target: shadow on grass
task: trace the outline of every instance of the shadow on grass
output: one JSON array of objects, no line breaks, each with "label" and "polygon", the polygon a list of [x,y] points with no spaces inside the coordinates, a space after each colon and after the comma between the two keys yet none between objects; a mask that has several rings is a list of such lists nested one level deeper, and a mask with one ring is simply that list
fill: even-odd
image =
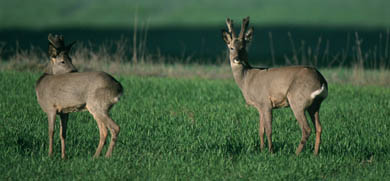
[{"label": "shadow on grass", "polygon": [[34,137],[28,137],[22,136],[24,137],[18,137],[16,142],[17,146],[18,154],[22,156],[25,156],[38,155],[42,154],[41,145],[45,145],[39,141],[30,139]]}]

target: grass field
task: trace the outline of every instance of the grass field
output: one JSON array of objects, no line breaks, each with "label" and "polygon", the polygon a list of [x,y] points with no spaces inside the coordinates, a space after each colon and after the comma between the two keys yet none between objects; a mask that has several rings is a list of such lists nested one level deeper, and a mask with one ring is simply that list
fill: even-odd
[{"label": "grass field", "polygon": [[293,153],[300,140],[301,131],[290,109],[274,110],[273,137],[275,153],[259,152],[258,115],[254,109],[246,106],[240,91],[232,79],[223,79],[209,80],[197,78],[180,79],[174,78],[143,77],[124,75],[115,77],[124,85],[125,93],[123,98],[112,110],[112,117],[121,127],[118,143],[112,158],[91,159],[97,146],[99,137],[97,125],[88,112],[71,114],[68,126],[67,148],[68,160],[60,160],[60,147],[58,133],[58,120],[54,147],[55,153],[53,159],[47,156],[48,145],[46,116],[41,110],[36,100],[34,86],[39,74],[35,73],[2,71],[0,75],[0,180],[47,180],[57,179],[61,180],[80,179],[98,180],[117,179],[167,180],[180,179],[186,180],[257,179],[265,180],[284,179],[294,180],[303,179],[313,180],[324,179],[369,179],[378,180],[389,179],[390,157],[390,120],[390,89],[372,86],[360,87],[343,84],[330,84],[328,97],[324,103],[320,112],[323,128],[322,143],[319,156],[312,156],[314,136],[311,136],[302,154],[298,157]]},{"label": "grass field", "polygon": [[[335,0],[319,1],[305,0],[285,1],[281,0],[209,1],[202,0],[128,1],[79,0],[59,1],[46,0],[24,1],[0,0],[0,180],[219,180],[363,180],[385,180],[390,179],[390,85],[390,22],[386,17],[390,17],[389,0]],[[247,106],[232,76],[225,52],[226,48],[220,36],[220,29],[225,27],[224,21],[226,17],[234,18],[238,29],[240,18],[251,16],[251,25],[255,26],[256,34],[249,54],[252,65],[275,66],[297,64],[308,64],[318,67],[329,82],[329,95],[323,104],[320,115],[323,128],[322,141],[319,156],[313,156],[314,138],[313,133],[300,156],[294,154],[301,137],[301,131],[290,109],[274,110],[273,131],[274,154],[259,151],[258,114],[255,109]],[[65,35],[67,43],[74,40],[79,41],[72,52],[73,62],[80,71],[101,70],[114,74],[124,87],[125,93],[121,100],[111,111],[112,117],[122,129],[112,158],[92,158],[99,141],[98,129],[95,121],[88,112],[74,113],[70,115],[67,138],[67,160],[60,159],[59,124],[57,120],[53,158],[48,157],[47,119],[36,100],[34,86],[48,58],[46,54],[48,33],[59,33]],[[138,64],[132,59],[134,51],[138,53]]]}]

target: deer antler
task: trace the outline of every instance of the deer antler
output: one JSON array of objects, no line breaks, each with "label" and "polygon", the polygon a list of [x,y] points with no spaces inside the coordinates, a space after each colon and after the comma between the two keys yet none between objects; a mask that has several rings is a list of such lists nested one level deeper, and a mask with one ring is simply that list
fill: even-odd
[{"label": "deer antler", "polygon": [[228,28],[228,32],[231,34],[232,38],[236,38],[236,35],[234,31],[233,24],[233,19],[232,21],[229,17],[228,19],[227,17],[226,22]]},{"label": "deer antler", "polygon": [[64,39],[63,35],[54,35],[54,36],[50,33],[48,36],[48,40],[51,45],[55,47],[53,48],[60,49],[65,47]]},{"label": "deer antler", "polygon": [[239,39],[244,39],[244,35],[248,27],[249,23],[249,16],[245,18],[244,18],[242,22],[240,34],[239,35]]}]

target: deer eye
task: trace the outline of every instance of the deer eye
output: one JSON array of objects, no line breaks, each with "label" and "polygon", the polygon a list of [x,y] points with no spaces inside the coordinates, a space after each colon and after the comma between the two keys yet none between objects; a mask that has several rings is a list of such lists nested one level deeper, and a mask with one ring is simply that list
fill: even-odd
[{"label": "deer eye", "polygon": [[230,47],[230,50],[234,50],[234,48],[232,47]]}]

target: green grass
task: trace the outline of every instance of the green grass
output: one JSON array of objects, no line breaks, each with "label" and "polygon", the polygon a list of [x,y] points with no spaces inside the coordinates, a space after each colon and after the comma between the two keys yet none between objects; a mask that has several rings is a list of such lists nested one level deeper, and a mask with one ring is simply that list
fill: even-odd
[{"label": "green grass", "polygon": [[59,1],[45,0],[27,1],[15,0],[11,1],[7,0],[0,0],[0,28],[28,28],[33,29],[67,27],[131,27],[134,23],[134,16],[137,14],[139,24],[148,24],[152,26],[210,26],[221,25],[221,21],[227,17],[240,18],[244,17],[248,15],[252,17],[252,23],[260,25],[292,25],[347,26],[370,27],[389,27],[390,23],[385,17],[389,17],[390,13],[388,9],[390,2],[386,0],[366,1],[368,0],[346,0],[342,1],[336,0],[319,1],[305,0],[286,1],[280,0],[265,0],[261,1],[253,0],[240,1],[228,0],[220,1],[192,0],[138,1],[134,0],[126,1],[115,0],[111,1],[97,0],[98,1],[79,0]]},{"label": "green grass", "polygon": [[124,85],[125,93],[123,98],[112,110],[112,117],[122,127],[112,159],[92,159],[99,140],[98,128],[92,117],[86,112],[71,114],[68,126],[67,149],[68,160],[61,160],[57,120],[53,158],[47,156],[48,145],[46,116],[39,107],[35,97],[34,84],[39,74],[7,71],[0,74],[0,180],[23,180],[27,179],[40,180],[58,179],[62,180],[79,179],[101,180],[114,179],[170,180],[177,179],[215,180],[230,179],[272,180],[279,179],[297,180],[340,179],[371,179],[378,180],[389,179],[390,157],[390,122],[388,116],[390,112],[390,89],[382,87],[358,87],[347,85],[329,84],[329,96],[323,105],[320,113],[323,127],[323,135],[319,157],[312,156],[314,136],[311,136],[302,154],[298,157],[293,153],[299,142],[301,133],[293,114],[289,109],[274,110],[273,131],[273,141],[276,153],[259,152],[258,115],[255,109],[247,107],[239,89],[231,79],[225,80],[186,79],[126,76],[115,76]]}]

